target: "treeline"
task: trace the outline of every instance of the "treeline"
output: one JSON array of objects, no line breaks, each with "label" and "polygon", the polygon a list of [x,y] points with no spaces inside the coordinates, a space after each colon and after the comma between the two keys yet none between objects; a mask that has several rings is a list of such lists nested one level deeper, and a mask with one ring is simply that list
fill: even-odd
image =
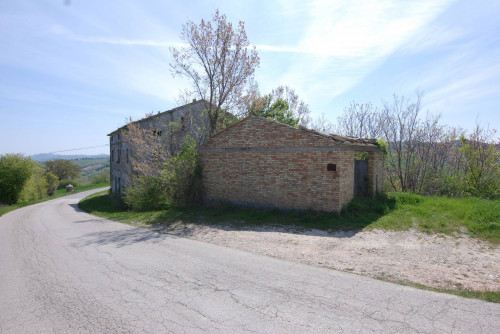
[{"label": "treeline", "polygon": [[312,126],[321,131],[351,136],[384,139],[388,145],[388,151],[385,168],[385,182],[387,190],[407,192],[429,195],[460,196],[474,196],[486,198],[498,198],[500,194],[500,155],[495,138],[496,131],[483,127],[477,123],[472,131],[467,131],[461,128],[448,126],[441,123],[439,115],[428,113],[422,114],[422,95],[418,92],[414,98],[394,95],[392,101],[383,103],[382,107],[375,107],[370,103],[360,104],[352,102],[334,124],[322,117]]},{"label": "treeline", "polygon": [[[80,167],[69,160],[59,159],[45,162],[44,166],[21,154],[6,154],[0,156],[0,203],[7,204],[23,203],[42,199],[49,196],[53,196],[56,190],[63,188],[70,183],[76,187],[75,179],[80,176]],[[93,178],[92,183],[96,183],[109,182],[109,176],[101,175],[96,175],[95,180]]]}]

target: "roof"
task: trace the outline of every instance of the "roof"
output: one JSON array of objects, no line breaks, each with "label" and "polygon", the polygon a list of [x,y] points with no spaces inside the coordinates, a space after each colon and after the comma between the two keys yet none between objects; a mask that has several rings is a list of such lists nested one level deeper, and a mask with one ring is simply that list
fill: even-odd
[{"label": "roof", "polygon": [[[206,100],[202,99],[200,100],[194,100],[193,102],[162,112],[158,112],[158,113],[142,119],[132,122],[133,124],[137,124],[152,120],[153,119],[160,117],[163,115],[172,113],[178,110],[182,109],[202,103],[208,103]],[[110,136],[118,132],[127,127],[128,124],[127,124],[113,131],[106,136]]]},{"label": "roof", "polygon": [[378,144],[376,139],[360,138],[349,136],[342,136],[335,134],[328,134],[324,133],[301,126],[296,128],[287,124],[282,123],[266,118],[258,116],[253,116],[251,115],[239,120],[236,122],[220,131],[210,138],[215,137],[229,129],[251,118],[257,118],[266,120],[266,121],[278,123],[284,126],[286,126],[297,131],[302,131],[306,132],[310,134],[317,135],[322,137],[334,141],[338,145],[361,146],[366,147],[379,148]]},{"label": "roof", "polygon": [[377,146],[378,148],[377,140],[375,139],[361,138],[349,136],[343,136],[335,134],[328,134],[324,133],[314,130],[299,126],[299,129],[307,132],[322,136],[323,137],[345,145],[356,145]]}]

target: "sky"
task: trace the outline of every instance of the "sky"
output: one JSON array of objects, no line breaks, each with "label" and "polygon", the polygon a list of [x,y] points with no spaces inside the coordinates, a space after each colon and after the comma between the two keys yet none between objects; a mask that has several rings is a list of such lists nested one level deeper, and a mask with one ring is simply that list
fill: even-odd
[{"label": "sky", "polygon": [[255,74],[261,93],[265,94],[281,85],[289,85],[310,106],[313,119],[323,115],[334,123],[351,101],[381,106],[392,99],[393,94],[414,98],[417,90],[423,92],[423,111],[441,115],[441,123],[471,130],[477,121],[484,127],[500,130],[500,1],[488,0],[475,1],[427,0],[417,1],[357,0],[296,0],[206,1],[132,0],[1,0],[0,8],[0,154],[19,153],[30,155],[41,153],[82,154],[109,153],[107,134],[126,123],[128,118],[139,119],[149,112],[165,111],[177,106],[180,91],[189,87],[189,81],[172,76],[169,65],[172,61],[169,46],[179,46],[182,25],[189,20],[198,23],[203,19],[210,19],[218,8],[232,22],[244,21],[249,41],[259,51],[260,65]]}]

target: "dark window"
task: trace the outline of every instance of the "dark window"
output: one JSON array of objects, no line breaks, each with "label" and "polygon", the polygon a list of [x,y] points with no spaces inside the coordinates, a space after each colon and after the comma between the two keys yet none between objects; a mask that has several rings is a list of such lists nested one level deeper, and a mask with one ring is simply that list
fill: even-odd
[{"label": "dark window", "polygon": [[336,171],[336,164],[330,164],[332,163],[328,164],[327,165],[327,170],[330,171]]},{"label": "dark window", "polygon": [[126,160],[128,164],[129,162],[129,150],[127,147],[126,152]]},{"label": "dark window", "polygon": [[153,130],[153,135],[156,135],[154,136],[160,137],[162,135],[162,131],[160,130]]},{"label": "dark window", "polygon": [[117,151],[117,163],[120,163],[120,155],[121,151],[119,148]]},{"label": "dark window", "polygon": [[118,141],[120,138],[120,133],[118,133],[117,138],[118,136]]},{"label": "dark window", "polygon": [[112,150],[111,153],[111,161],[114,161],[114,150]]},{"label": "dark window", "polygon": [[184,117],[181,117],[181,131],[184,131],[186,127],[186,121]]}]

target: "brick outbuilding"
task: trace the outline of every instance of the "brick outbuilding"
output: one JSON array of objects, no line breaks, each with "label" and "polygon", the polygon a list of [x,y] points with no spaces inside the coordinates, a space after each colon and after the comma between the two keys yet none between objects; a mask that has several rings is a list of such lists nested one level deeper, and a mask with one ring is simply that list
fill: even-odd
[{"label": "brick outbuilding", "polygon": [[[205,197],[208,202],[224,201],[239,204],[264,207],[274,207],[286,209],[309,209],[323,211],[340,211],[356,194],[364,193],[372,196],[382,190],[384,154],[374,140],[329,135],[303,128],[296,128],[264,118],[250,116],[225,129],[213,137],[199,148],[203,174]],[[356,156],[362,156],[366,159],[360,163],[356,162]]]}]

